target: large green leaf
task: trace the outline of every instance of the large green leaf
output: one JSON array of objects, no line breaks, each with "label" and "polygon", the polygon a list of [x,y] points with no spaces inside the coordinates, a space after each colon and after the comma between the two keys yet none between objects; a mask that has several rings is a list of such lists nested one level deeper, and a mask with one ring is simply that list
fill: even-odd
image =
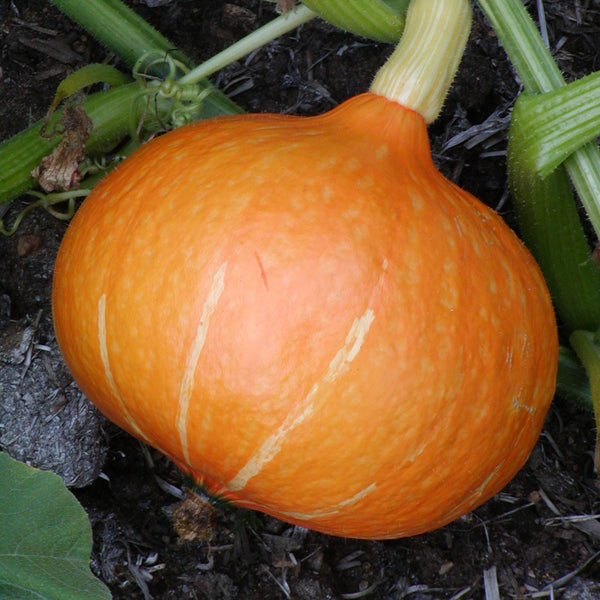
[{"label": "large green leaf", "polygon": [[57,475],[32,468],[11,458],[5,453],[0,453],[0,599],[5,600],[111,600],[110,591],[90,572],[90,556],[92,544],[91,528],[86,513],[73,495],[67,489]]}]

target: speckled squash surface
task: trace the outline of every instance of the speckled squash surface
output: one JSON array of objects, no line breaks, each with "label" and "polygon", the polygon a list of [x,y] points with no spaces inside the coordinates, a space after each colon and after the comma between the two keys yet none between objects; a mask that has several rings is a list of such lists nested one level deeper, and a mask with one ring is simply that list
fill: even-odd
[{"label": "speckled squash surface", "polygon": [[523,465],[537,439],[553,395],[557,363],[557,331],[550,297],[537,265],[517,237],[493,211],[443,177],[432,164],[425,122],[420,115],[373,93],[358,95],[326,114],[310,118],[270,115],[226,117],[184,127],[147,143],[96,187],[71,222],[56,262],[52,301],[56,332],[66,363],[85,394],[116,424],[165,453],[212,493],[293,523],[335,535],[369,538],[397,538],[434,529],[468,512],[502,488]]}]

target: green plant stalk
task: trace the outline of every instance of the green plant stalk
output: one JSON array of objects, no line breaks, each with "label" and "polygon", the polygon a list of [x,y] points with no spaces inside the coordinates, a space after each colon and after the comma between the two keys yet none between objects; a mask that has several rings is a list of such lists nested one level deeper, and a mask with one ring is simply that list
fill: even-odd
[{"label": "green plant stalk", "polygon": [[571,345],[584,365],[590,383],[592,402],[596,420],[596,439],[595,461],[596,472],[600,467],[600,345],[598,340],[593,333],[586,331],[576,331],[571,334],[570,339]]},{"label": "green plant stalk", "polygon": [[528,163],[528,169],[535,172],[541,177],[546,177],[580,147],[600,136],[600,70],[552,91],[541,94],[522,93],[519,98],[519,115],[518,134],[520,138],[519,157]]},{"label": "green plant stalk", "polygon": [[[81,2],[72,0],[56,0],[55,4],[67,14],[76,20],[129,63],[134,63],[146,52],[162,52],[179,58],[186,64],[191,64],[190,60],[179,53],[169,51],[172,45],[134,12],[117,0]],[[132,108],[143,91],[138,83],[90,96],[84,103],[84,107],[94,123],[94,130],[87,144],[87,150],[93,156],[109,150],[126,137],[131,123],[142,117],[141,111]],[[42,123],[40,122],[0,144],[0,204],[10,200],[32,188],[34,181],[31,172],[54,148],[59,140],[58,136],[48,140],[39,135]],[[211,93],[203,101],[197,118],[242,112],[239,108],[214,87],[201,80],[203,76],[192,70],[184,83],[199,83],[201,88],[210,89]],[[253,47],[264,44],[316,15],[304,7],[296,17],[278,19],[275,27],[269,24],[253,35]],[[217,61],[220,68],[252,50],[247,42],[242,41],[232,53],[220,55]],[[158,123],[145,115],[146,130],[151,123],[158,127]],[[51,127],[61,116],[60,110],[50,122]],[[216,61],[210,60],[209,70],[214,71]],[[106,103],[105,111],[101,103]],[[99,143],[101,139],[109,143]]]},{"label": "green plant stalk", "polygon": [[565,84],[564,79],[557,65],[543,41],[531,17],[520,0],[477,0],[490,22],[521,80],[526,90],[533,93],[541,93],[550,91]]},{"label": "green plant stalk", "polygon": [[557,167],[574,151],[600,134],[600,112],[597,99],[600,93],[600,72],[543,94],[522,93],[517,100],[512,115],[507,156],[508,178],[523,239],[538,261],[551,291],[557,314],[569,332],[580,329],[595,330],[600,324],[600,269],[591,256],[589,245],[581,224],[574,197],[565,169]]},{"label": "green plant stalk", "polygon": [[[134,12],[118,0],[55,0],[54,4],[122,58],[132,67],[140,57],[149,52],[156,52],[179,58],[184,64],[192,65],[192,61],[179,52],[175,51],[171,43]],[[34,181],[30,173],[54,148],[60,140],[56,137],[48,141],[40,135],[41,121],[0,144],[0,205],[31,189]],[[103,148],[109,149],[123,139],[128,132],[132,117],[132,107],[142,90],[138,83],[120,86],[113,90],[90,95],[83,104],[94,123],[94,130],[86,145],[91,154],[100,154]],[[211,91],[202,104],[199,119],[223,114],[233,114],[242,112],[238,106],[208,82],[202,82],[201,86]],[[61,111],[57,111],[50,125],[60,119]]]},{"label": "green plant stalk", "polygon": [[[600,152],[589,136],[596,125],[592,114],[594,101],[588,94],[594,85],[591,77],[570,85],[576,92],[568,91],[562,74],[542,40],[531,18],[519,0],[478,0],[523,83],[526,93],[517,102],[512,116],[507,153],[508,173],[522,236],[540,264],[552,295],[559,318],[572,333],[570,341],[575,353],[569,356],[571,368],[565,368],[565,357],[559,358],[557,391],[572,399],[574,364],[578,373],[577,377],[583,386],[586,371],[597,427],[595,464],[600,467],[600,361],[591,341],[591,335],[582,329],[597,330],[600,324],[599,307],[600,286],[598,268],[592,258],[588,242],[581,226],[567,172],[598,235],[600,231]],[[558,145],[550,151],[544,138]],[[552,140],[552,126],[559,136]],[[564,158],[564,162],[556,167],[556,162]],[[572,111],[582,114],[574,118]],[[540,133],[532,132],[530,125]],[[544,112],[550,117],[545,121]]]},{"label": "green plant stalk", "polygon": [[600,238],[600,151],[595,142],[590,142],[581,147],[567,158],[563,164],[568,173],[593,227],[597,238]]},{"label": "green plant stalk", "polygon": [[79,0],[49,0],[59,9],[119,56],[131,68],[141,55],[152,52],[169,53],[174,58],[192,67],[193,62],[176,49],[175,45],[168,40],[139,15],[119,0],[87,0],[83,2]]},{"label": "green plant stalk", "polygon": [[386,42],[396,42],[400,37],[403,31],[405,22],[404,16],[408,7],[409,0],[395,0],[391,1],[377,0],[303,0],[303,3],[329,22],[345,30],[373,39]]},{"label": "green plant stalk", "polygon": [[507,156],[508,179],[522,239],[535,257],[545,277],[557,314],[567,330],[584,329],[595,330],[600,322],[600,271],[597,264],[592,260],[588,243],[581,224],[570,182],[564,169],[560,168],[542,179],[526,160],[527,153],[520,149],[527,144],[527,129],[520,126],[521,120],[527,120],[529,113],[526,106],[517,101],[513,113]]},{"label": "green plant stalk", "polygon": [[[536,94],[550,92],[566,84],[559,69],[545,45],[532,19],[520,0],[477,0],[497,34],[514,67],[522,81],[526,91]],[[589,143],[580,148],[565,161],[564,165],[598,236],[600,239],[600,151],[595,144]],[[543,224],[540,228],[540,235],[544,234],[542,230],[547,227]]]},{"label": "green plant stalk", "polygon": [[[89,32],[99,41],[124,60],[131,69],[141,56],[151,53],[167,54],[191,68],[194,62],[182,53],[168,40],[157,31],[141,17],[119,0],[51,0],[60,10]],[[243,112],[240,107],[209,82],[201,82],[202,87],[210,88],[211,92],[204,101],[200,118],[205,118],[225,114],[233,114]],[[159,77],[165,74],[158,68],[153,74]]]},{"label": "green plant stalk", "polygon": [[[596,329],[600,324],[600,277],[598,267],[594,261],[578,215],[568,173],[596,231],[600,233],[600,151],[591,141],[599,116],[594,114],[594,96],[597,92],[598,78],[591,76],[567,86],[558,67],[543,42],[531,18],[519,0],[479,0],[524,85],[526,91],[518,100],[513,111],[507,154],[508,175],[522,237],[540,264],[552,295],[559,318],[569,331],[580,329]],[[549,150],[548,139],[554,144],[553,151]]]},{"label": "green plant stalk", "polygon": [[[84,109],[93,122],[94,128],[86,144],[87,151],[92,156],[98,156],[114,148],[128,135],[132,116],[141,119],[145,107],[136,101],[141,91],[139,83],[131,83],[89,95],[83,102]],[[60,135],[47,140],[39,134],[43,123],[39,121],[31,127],[0,143],[0,204],[9,200],[30,189],[34,182],[31,172],[54,148],[60,140]],[[159,126],[150,114],[146,114],[145,128],[150,128]],[[48,130],[61,119],[62,110],[58,110],[53,116],[48,125]]]}]

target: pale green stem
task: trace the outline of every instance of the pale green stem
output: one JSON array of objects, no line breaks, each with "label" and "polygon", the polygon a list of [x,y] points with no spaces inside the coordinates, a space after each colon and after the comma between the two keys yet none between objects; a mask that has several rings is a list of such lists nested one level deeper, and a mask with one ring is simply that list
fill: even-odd
[{"label": "pale green stem", "polygon": [[184,85],[196,83],[272,41],[314,18],[318,15],[307,7],[301,5],[295,10],[276,18],[201,64],[180,78],[179,83]]},{"label": "pale green stem", "polygon": [[486,15],[526,89],[531,92],[538,93],[547,92],[565,84],[564,78],[549,51],[546,47],[533,21],[520,0],[477,0]]},{"label": "pale green stem", "polygon": [[421,114],[427,123],[431,123],[437,118],[460,63],[469,35],[471,23],[471,8],[468,0],[413,0],[409,6],[404,33],[395,51],[377,74],[371,87],[371,92],[385,97]]}]

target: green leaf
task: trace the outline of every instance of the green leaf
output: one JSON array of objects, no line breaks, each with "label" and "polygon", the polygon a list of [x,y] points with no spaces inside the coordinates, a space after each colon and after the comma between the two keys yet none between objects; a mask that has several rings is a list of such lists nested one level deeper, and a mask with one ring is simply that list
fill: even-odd
[{"label": "green leaf", "polygon": [[585,368],[575,352],[568,347],[560,345],[559,350],[559,354],[557,384],[557,395],[571,402],[575,403],[589,411],[593,411],[592,394],[589,380]]},{"label": "green leaf", "polygon": [[584,366],[589,379],[591,391],[591,396],[596,422],[596,446],[594,458],[595,467],[597,472],[600,465],[600,344],[595,333],[588,331],[583,331],[579,330],[572,333],[569,340],[573,349]]},{"label": "green leaf", "polygon": [[67,489],[57,475],[35,469],[13,459],[4,453],[0,453],[0,599],[9,600],[110,600],[111,596],[106,586],[93,576],[89,567],[92,542],[91,528],[86,513],[76,499]]},{"label": "green leaf", "polygon": [[122,73],[118,69],[106,64],[93,63],[85,66],[70,74],[64,79],[60,83],[57,88],[55,96],[49,110],[50,116],[63,100],[73,95],[86,87],[100,82],[107,83],[113,87],[118,87],[127,83],[131,82],[131,78]]}]

